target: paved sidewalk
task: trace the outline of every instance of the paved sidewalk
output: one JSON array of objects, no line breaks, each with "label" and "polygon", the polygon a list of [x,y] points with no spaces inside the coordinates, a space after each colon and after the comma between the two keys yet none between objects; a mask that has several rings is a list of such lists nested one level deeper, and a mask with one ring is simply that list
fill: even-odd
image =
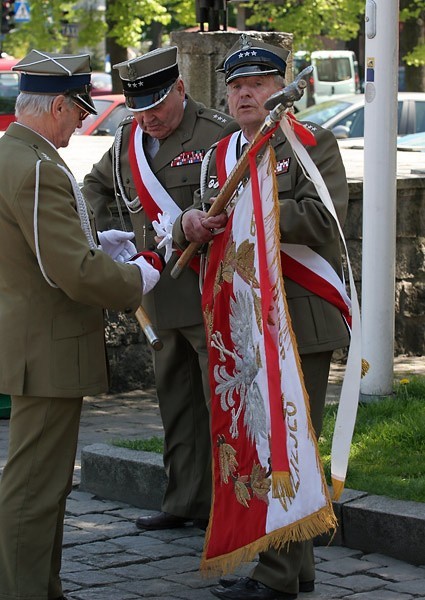
[{"label": "paved sidewalk", "polygon": [[[62,575],[65,594],[69,600],[133,600],[139,598],[170,600],[214,600],[208,588],[217,585],[217,579],[204,579],[199,573],[199,564],[205,532],[192,527],[162,532],[140,532],[133,523],[137,516],[151,513],[117,502],[101,499],[79,490],[81,448],[94,443],[107,443],[116,438],[137,438],[163,434],[155,393],[136,391],[117,396],[107,395],[85,399],[81,424],[79,447],[74,478],[74,489],[67,504]],[[378,554],[366,554],[349,548],[333,546],[315,548],[317,567],[316,592],[308,594],[300,594],[298,599],[377,600],[425,600],[425,566],[418,567]],[[425,358],[398,357],[395,362],[396,378],[417,374],[425,374]],[[328,392],[329,400],[337,397],[342,368],[333,365]],[[0,470],[6,458],[8,420],[0,420]],[[244,565],[239,573],[248,574],[251,565]]]}]

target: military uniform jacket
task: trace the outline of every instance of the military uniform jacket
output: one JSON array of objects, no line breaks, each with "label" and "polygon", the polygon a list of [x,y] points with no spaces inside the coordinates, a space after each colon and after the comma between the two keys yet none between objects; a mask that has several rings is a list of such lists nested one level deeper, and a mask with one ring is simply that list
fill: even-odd
[{"label": "military uniform jacket", "polygon": [[[107,368],[104,337],[103,307],[107,308],[135,310],[141,302],[141,277],[138,267],[116,263],[100,250],[90,248],[88,240],[82,229],[70,180],[58,165],[66,166],[57,151],[48,141],[31,130],[15,123],[10,126],[0,141],[0,256],[0,392],[16,395],[29,395],[49,397],[76,397],[107,391]],[[36,164],[40,160],[39,206],[34,219]],[[52,287],[43,275],[36,254],[35,230],[37,232],[41,263],[47,276],[58,287]]]},{"label": "military uniform jacket", "polygon": [[[212,144],[223,136],[224,127],[233,122],[231,118],[223,113],[207,108],[188,97],[182,121],[177,129],[161,143],[159,151],[150,162],[152,171],[158,180],[179,207],[183,210],[192,205],[194,193],[199,187],[201,167],[201,161],[175,165],[180,161],[176,159],[185,152],[207,151]],[[174,252],[172,257],[163,271],[159,282],[150,293],[144,296],[143,304],[154,325],[160,329],[177,328],[202,323],[202,313],[198,274],[189,267],[177,281],[170,277],[170,272],[178,257]],[[113,146],[93,168],[90,174],[85,177],[83,190],[86,198],[94,209],[97,222],[101,229],[107,229],[113,226],[110,204],[114,199],[114,157],[117,141],[117,137]],[[130,167],[128,153],[132,119],[123,125],[121,149],[118,165],[127,197],[132,201],[137,194]],[[136,244],[139,251],[147,249],[156,250],[155,233],[151,220],[142,209],[137,213],[130,213],[132,226],[136,236]]]},{"label": "military uniform jacket", "polygon": [[[338,229],[334,220],[320,199],[314,186],[305,176],[294,155],[291,146],[279,127],[270,142],[275,150],[277,164],[276,170],[280,211],[280,233],[282,242],[307,245],[328,261],[340,276],[342,271],[341,262],[341,252]],[[345,347],[349,342],[348,330],[339,310],[329,303],[288,278],[284,280],[289,310],[300,353],[315,353]],[[317,145],[306,148],[312,159],[320,171],[327,186],[342,227],[346,216],[348,205],[348,187],[344,168],[336,140],[332,133],[310,122],[308,126],[316,137]],[[213,149],[205,183],[206,188],[202,200],[207,203],[209,198],[217,195],[218,184],[215,161],[215,151]],[[179,220],[174,224],[173,237],[182,249],[186,244]]]}]

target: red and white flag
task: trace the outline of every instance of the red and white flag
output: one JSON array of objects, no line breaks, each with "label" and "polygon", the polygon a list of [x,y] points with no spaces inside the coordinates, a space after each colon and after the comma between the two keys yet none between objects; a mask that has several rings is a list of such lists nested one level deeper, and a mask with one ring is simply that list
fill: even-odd
[{"label": "red and white flag", "polygon": [[209,350],[213,460],[213,502],[200,570],[225,573],[235,569],[240,562],[250,560],[258,553],[272,547],[279,548],[290,542],[309,539],[336,527],[336,521],[318,453],[316,440],[310,419],[308,404],[296,343],[288,312],[280,262],[279,210],[275,180],[275,160],[273,151],[268,146],[260,165],[256,166],[255,155],[258,149],[252,148],[250,159],[251,178],[235,203],[225,230],[216,236],[210,248],[209,262],[203,289],[203,302]]}]

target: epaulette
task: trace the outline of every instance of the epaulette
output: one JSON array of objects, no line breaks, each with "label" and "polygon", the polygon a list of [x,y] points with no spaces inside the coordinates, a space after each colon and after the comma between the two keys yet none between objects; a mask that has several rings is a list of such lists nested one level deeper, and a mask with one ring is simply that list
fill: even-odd
[{"label": "epaulette", "polygon": [[202,118],[206,119],[212,122],[218,123],[221,127],[225,127],[227,125],[232,121],[232,117],[221,112],[216,110],[204,107],[200,107],[197,111],[198,116]]},{"label": "epaulette", "polygon": [[122,119],[118,126],[118,127],[132,123],[134,119],[134,115],[132,114],[130,114],[128,115]]},{"label": "epaulette", "polygon": [[315,123],[313,122],[301,121],[301,123],[305,128],[309,130],[314,134],[322,129],[322,128]]}]

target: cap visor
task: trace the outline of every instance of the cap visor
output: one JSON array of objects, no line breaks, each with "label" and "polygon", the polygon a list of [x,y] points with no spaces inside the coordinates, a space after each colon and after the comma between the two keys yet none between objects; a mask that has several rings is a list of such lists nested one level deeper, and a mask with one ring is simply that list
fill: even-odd
[{"label": "cap visor", "polygon": [[76,104],[91,114],[96,115],[98,114],[90,94],[86,93],[76,93],[71,94],[71,95]]},{"label": "cap visor", "polygon": [[134,96],[125,94],[126,102],[126,106],[132,111],[136,112],[140,111],[147,110],[156,106],[166,99],[170,92],[174,84],[174,82],[171,86],[149,94],[139,95],[134,95]]},{"label": "cap visor", "polygon": [[227,75],[225,80],[227,84],[228,83],[233,80],[239,77],[257,76],[277,74],[278,73],[278,69],[262,65],[258,65],[248,66],[244,65],[237,68]]}]

